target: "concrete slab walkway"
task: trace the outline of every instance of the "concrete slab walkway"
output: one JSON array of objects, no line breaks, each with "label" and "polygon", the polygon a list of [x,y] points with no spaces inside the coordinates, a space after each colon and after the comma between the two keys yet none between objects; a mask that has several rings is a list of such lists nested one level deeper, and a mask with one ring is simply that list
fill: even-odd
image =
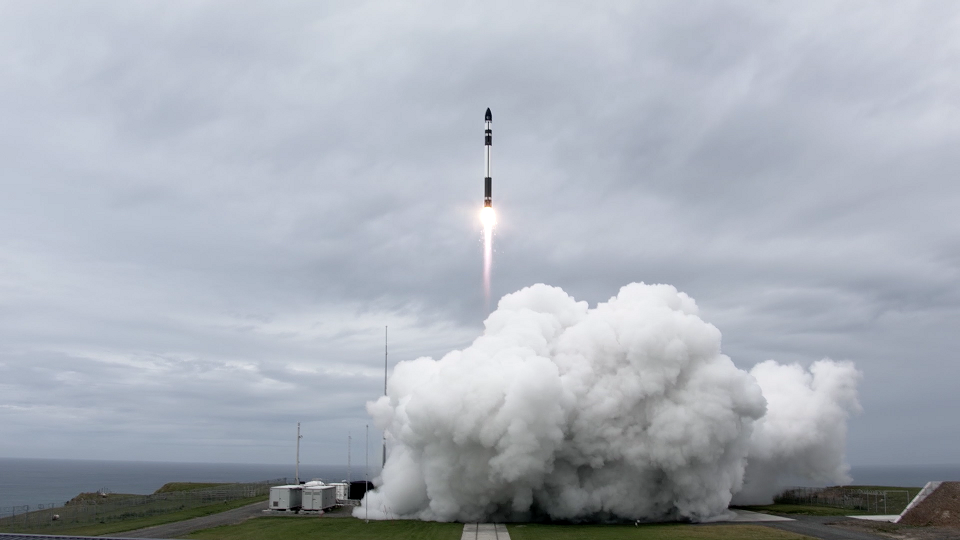
[{"label": "concrete slab walkway", "polygon": [[888,522],[893,523],[901,516],[898,514],[895,515],[851,515],[846,517],[854,519],[873,521],[884,522]]},{"label": "concrete slab walkway", "polygon": [[794,521],[794,519],[775,515],[743,510],[731,510],[736,516],[729,519],[715,521],[718,522],[737,522],[746,523],[769,522]]},{"label": "concrete slab walkway", "polygon": [[461,540],[510,540],[505,524],[500,523],[466,523],[464,527],[461,538]]}]

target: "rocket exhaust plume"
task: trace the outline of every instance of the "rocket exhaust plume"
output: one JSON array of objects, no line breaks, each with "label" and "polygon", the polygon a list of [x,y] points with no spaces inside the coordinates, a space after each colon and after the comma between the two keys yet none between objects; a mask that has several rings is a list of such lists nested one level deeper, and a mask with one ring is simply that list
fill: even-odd
[{"label": "rocket exhaust plume", "polygon": [[496,217],[492,205],[492,186],[491,163],[492,139],[492,111],[487,107],[485,114],[485,140],[484,144],[485,152],[484,204],[480,217],[483,228],[484,249],[483,278],[485,310],[489,310],[490,296],[490,284],[492,261],[492,253],[493,229],[496,222]]},{"label": "rocket exhaust plume", "polygon": [[491,278],[492,256],[493,229],[496,222],[496,218],[495,213],[491,207],[484,207],[481,211],[481,220],[483,227],[484,256],[483,267],[483,278],[485,306],[488,310],[490,301],[490,284]]},{"label": "rocket exhaust plume", "polygon": [[623,287],[615,297],[592,308],[557,288],[539,284],[505,296],[486,320],[484,333],[467,348],[449,353],[440,359],[422,358],[397,364],[386,395],[366,408],[388,439],[388,455],[378,488],[366,494],[356,516],[452,521],[535,520],[709,520],[725,515],[734,496],[757,501],[776,494],[778,473],[825,483],[849,483],[844,457],[847,418],[858,410],[856,386],[860,374],[850,362],[817,361],[808,368],[766,361],[745,372],[721,352],[720,330],[700,318],[695,300],[671,286],[636,283]]}]

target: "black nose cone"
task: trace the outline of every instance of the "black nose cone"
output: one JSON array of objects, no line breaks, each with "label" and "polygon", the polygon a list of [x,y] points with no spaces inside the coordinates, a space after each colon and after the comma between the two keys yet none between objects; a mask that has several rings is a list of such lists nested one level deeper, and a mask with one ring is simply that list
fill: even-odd
[{"label": "black nose cone", "polygon": [[490,108],[487,108],[486,110],[485,117],[485,121],[490,122],[492,121],[492,114]]}]

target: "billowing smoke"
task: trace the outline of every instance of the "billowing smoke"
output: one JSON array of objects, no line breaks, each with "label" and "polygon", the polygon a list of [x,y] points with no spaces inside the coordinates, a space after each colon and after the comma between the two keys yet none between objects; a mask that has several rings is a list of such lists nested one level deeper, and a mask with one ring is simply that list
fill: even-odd
[{"label": "billowing smoke", "polygon": [[776,487],[775,470],[827,481],[844,480],[843,453],[846,415],[857,407],[854,366],[821,360],[810,371],[766,361],[747,374],[720,351],[721,336],[717,328],[701,320],[694,300],[669,285],[632,284],[622,288],[617,296],[591,310],[558,288],[535,285],[504,297],[485,323],[485,332],[469,348],[449,353],[439,360],[424,358],[398,363],[390,380],[387,396],[367,406],[377,425],[387,433],[389,452],[378,489],[367,494],[356,516],[453,521],[551,519],[686,519],[701,521],[724,515],[732,497],[744,489],[745,472],[750,473],[750,497],[769,496]]},{"label": "billowing smoke", "polygon": [[781,479],[794,479],[824,484],[849,484],[848,467],[844,460],[846,436],[846,421],[851,412],[859,412],[856,385],[860,375],[851,362],[834,362],[826,359],[813,363],[808,372],[798,365],[781,365],[769,360],[755,366],[750,372],[760,385],[767,402],[767,413],[755,423],[749,452],[745,486],[734,498],[734,502],[740,504],[767,504],[779,489]]}]

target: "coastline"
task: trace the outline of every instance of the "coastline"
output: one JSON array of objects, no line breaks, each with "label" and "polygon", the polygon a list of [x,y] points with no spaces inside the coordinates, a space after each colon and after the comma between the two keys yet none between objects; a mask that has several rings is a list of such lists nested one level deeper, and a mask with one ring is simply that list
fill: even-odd
[{"label": "coastline", "polygon": [[[60,505],[82,493],[89,493],[104,489],[112,493],[151,494],[168,482],[254,482],[286,478],[289,483],[293,481],[295,470],[292,465],[276,464],[192,463],[132,461],[64,460],[35,458],[0,458],[0,512],[5,507],[28,505],[34,510],[39,504]],[[940,465],[871,465],[851,467],[852,485],[881,485],[911,487],[921,487],[929,480],[960,480],[960,464]],[[363,467],[354,467],[349,471],[345,465],[318,465],[300,464],[300,480],[321,479],[325,481],[360,480],[364,478]],[[370,480],[379,474],[379,470],[370,470]]]},{"label": "coastline", "polygon": [[[60,505],[82,493],[96,492],[103,489],[113,493],[148,495],[170,482],[193,482],[236,483],[286,479],[293,481],[295,473],[294,465],[261,464],[193,463],[130,461],[65,460],[32,458],[0,458],[0,512],[5,507],[28,505],[33,509],[40,505]],[[355,467],[349,472],[346,466],[300,464],[300,480],[322,479],[326,481],[338,481],[348,478],[348,471],[351,479],[363,479],[363,470]]]}]

